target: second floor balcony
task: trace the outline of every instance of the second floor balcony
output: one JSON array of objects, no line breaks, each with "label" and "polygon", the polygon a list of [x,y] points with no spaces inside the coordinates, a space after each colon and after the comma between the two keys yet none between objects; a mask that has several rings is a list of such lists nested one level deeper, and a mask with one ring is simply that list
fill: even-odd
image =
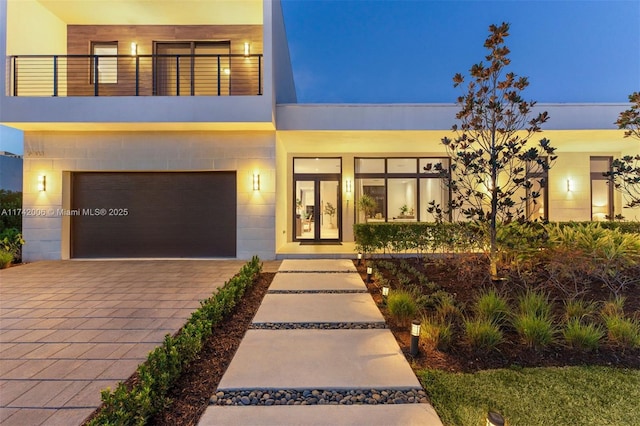
[{"label": "second floor balcony", "polygon": [[10,57],[11,71],[9,75],[11,96],[30,97],[128,96],[254,96],[263,94],[263,54],[165,54],[137,55],[132,45],[132,55],[15,55]]}]

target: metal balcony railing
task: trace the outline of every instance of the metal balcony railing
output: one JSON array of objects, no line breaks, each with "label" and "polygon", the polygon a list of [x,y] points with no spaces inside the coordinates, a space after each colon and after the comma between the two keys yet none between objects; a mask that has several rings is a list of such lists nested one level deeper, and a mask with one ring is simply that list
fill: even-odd
[{"label": "metal balcony railing", "polygon": [[18,55],[10,57],[11,69],[10,75],[12,96],[206,96],[227,96],[262,95],[263,91],[263,54],[241,55],[183,54],[171,55],[156,55]]}]

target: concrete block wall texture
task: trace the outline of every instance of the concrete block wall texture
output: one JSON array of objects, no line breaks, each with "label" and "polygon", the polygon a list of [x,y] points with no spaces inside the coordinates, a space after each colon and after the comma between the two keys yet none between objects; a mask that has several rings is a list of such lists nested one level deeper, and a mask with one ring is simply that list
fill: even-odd
[{"label": "concrete block wall texture", "polygon": [[[25,132],[24,185],[24,209],[32,209],[37,215],[24,217],[23,230],[26,242],[23,253],[24,261],[65,259],[69,257],[69,217],[57,213],[60,209],[70,209],[70,175],[76,171],[168,171],[236,171],[237,178],[237,257],[244,260],[256,254],[265,259],[275,259],[275,132]],[[260,174],[261,191],[253,191],[252,180],[254,172]],[[38,178],[46,174],[46,192],[37,191]]]}]

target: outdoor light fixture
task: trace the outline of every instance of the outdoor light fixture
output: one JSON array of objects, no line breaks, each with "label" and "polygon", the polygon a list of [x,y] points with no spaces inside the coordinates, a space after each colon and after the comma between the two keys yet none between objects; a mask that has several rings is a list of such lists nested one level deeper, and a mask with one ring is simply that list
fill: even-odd
[{"label": "outdoor light fixture", "polygon": [[567,179],[566,182],[566,186],[567,192],[571,192],[573,188],[572,187],[572,183],[571,179]]},{"label": "outdoor light fixture", "polygon": [[249,56],[250,54],[250,44],[249,42],[245,42],[244,45],[244,56]]},{"label": "outdoor light fixture", "polygon": [[371,283],[371,277],[373,270],[372,272],[372,267],[367,267],[367,283]]},{"label": "outdoor light fixture", "polygon": [[230,75],[230,71],[231,72],[229,68],[225,68],[224,71],[225,75]]},{"label": "outdoor light fixture", "polygon": [[489,411],[487,415],[486,422],[486,426],[503,426],[505,425],[505,421],[502,415],[496,412],[490,411]]},{"label": "outdoor light fixture", "polygon": [[133,56],[137,55],[137,44],[136,42],[132,42],[131,45],[131,55]]},{"label": "outdoor light fixture", "polygon": [[38,177],[38,182],[37,187],[39,192],[45,192],[46,190],[46,177],[45,175],[41,175],[39,176]]},{"label": "outdoor light fixture", "polygon": [[359,252],[357,255],[357,261],[358,259],[357,265],[360,266],[362,262],[362,253]]},{"label": "outdoor light fixture", "polygon": [[413,322],[412,320],[411,331],[411,342],[410,351],[411,355],[415,357],[418,353],[418,345],[420,333],[420,330],[421,326],[420,321],[416,320],[414,320]]},{"label": "outdoor light fixture", "polygon": [[253,176],[253,190],[255,191],[259,191],[260,189],[260,177],[259,173],[254,173]]},{"label": "outdoor light fixture", "polygon": [[346,193],[351,193],[352,191],[352,183],[350,179],[347,179],[346,182]]},{"label": "outdoor light fixture", "polygon": [[389,286],[385,284],[382,288],[382,297],[386,299],[388,297],[390,288],[389,287]]}]

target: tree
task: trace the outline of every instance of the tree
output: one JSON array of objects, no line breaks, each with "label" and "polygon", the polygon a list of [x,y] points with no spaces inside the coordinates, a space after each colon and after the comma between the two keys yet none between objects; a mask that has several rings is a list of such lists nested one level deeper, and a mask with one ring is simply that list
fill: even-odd
[{"label": "tree", "polygon": [[[440,170],[453,194],[449,204],[451,210],[462,212],[467,219],[479,221],[488,228],[492,279],[497,279],[497,244],[496,229],[498,223],[526,219],[526,203],[539,197],[541,192],[533,190],[534,184],[527,177],[527,166],[548,171],[555,159],[554,149],[546,138],[540,139],[536,146],[527,143],[549,118],[546,111],[530,118],[535,102],[522,100],[521,93],[529,84],[528,79],[504,70],[510,63],[508,56],[510,52],[504,41],[509,34],[509,24],[503,23],[499,26],[491,25],[484,46],[489,52],[486,57],[487,64],[480,62],[471,67],[466,93],[456,99],[461,110],[455,115],[460,124],[453,125],[454,138],[444,137],[442,141],[451,159],[449,170]],[[464,78],[460,73],[453,77],[454,88],[464,83]]]},{"label": "tree", "polygon": [[[629,155],[616,159],[612,163],[612,170],[604,175],[612,178],[615,188],[619,190],[625,198],[627,207],[633,207],[640,206],[640,154],[636,155]],[[615,123],[619,129],[625,129],[624,137],[631,137],[640,140],[640,92],[635,92],[629,95],[629,100],[632,104],[631,108],[620,113],[618,120]]]},{"label": "tree", "polygon": [[370,195],[366,194],[362,194],[358,200],[357,205],[360,210],[364,213],[365,222],[368,222],[368,218],[375,212],[376,207],[376,203],[374,199]]}]

